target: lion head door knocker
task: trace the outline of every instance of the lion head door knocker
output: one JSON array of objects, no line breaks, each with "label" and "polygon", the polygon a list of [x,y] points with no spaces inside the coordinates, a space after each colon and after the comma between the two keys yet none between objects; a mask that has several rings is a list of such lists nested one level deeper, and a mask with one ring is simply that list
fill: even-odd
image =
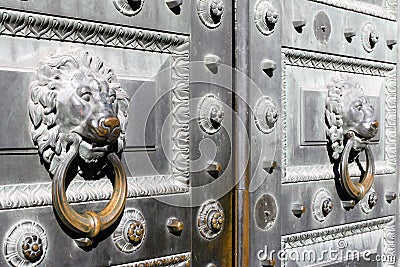
[{"label": "lion head door knocker", "polygon": [[[123,212],[127,195],[127,183],[125,173],[117,153],[121,152],[124,146],[129,97],[116,81],[113,71],[107,67],[103,61],[92,52],[72,48],[66,51],[58,51],[53,55],[42,60],[39,64],[36,75],[36,80],[30,84],[31,96],[29,103],[29,112],[32,125],[31,133],[34,143],[38,146],[39,154],[53,177],[52,195],[54,208],[62,221],[68,228],[83,238],[90,244],[92,239],[101,231],[113,224]],[[68,202],[65,191],[67,174],[71,166],[76,166],[76,170],[84,177],[85,169],[100,171],[111,163],[115,174],[114,191],[108,204],[100,212],[88,211],[82,214],[75,211]]]},{"label": "lion head door knocker", "polygon": [[[326,120],[327,128],[326,133],[329,140],[328,146],[331,154],[331,160],[336,163],[340,160],[340,174],[341,182],[343,187],[350,197],[359,200],[363,198],[368,192],[373,184],[375,168],[373,155],[368,145],[370,140],[376,135],[378,131],[379,123],[376,119],[374,111],[367,96],[365,96],[360,84],[350,77],[344,75],[334,79],[328,86],[328,95],[326,103]],[[357,160],[359,155],[362,151],[366,151],[366,170],[363,174],[359,182],[352,182],[348,167],[349,162]]]}]

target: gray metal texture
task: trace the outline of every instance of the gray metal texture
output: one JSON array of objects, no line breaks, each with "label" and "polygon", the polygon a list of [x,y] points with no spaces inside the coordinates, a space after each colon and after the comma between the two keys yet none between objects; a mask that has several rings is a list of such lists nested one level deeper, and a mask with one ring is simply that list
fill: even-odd
[{"label": "gray metal texture", "polygon": [[[0,4],[0,89],[0,113],[7,123],[0,128],[0,235],[3,249],[0,266],[166,266],[222,267],[235,266],[398,266],[392,261],[398,252],[398,198],[399,186],[397,173],[399,126],[397,79],[398,45],[397,0],[252,0],[248,1],[208,0],[160,0],[44,1],[22,1],[2,0]],[[130,98],[125,145],[121,158],[127,177],[128,190],[125,211],[111,228],[101,233],[91,248],[78,247],[86,242],[63,225],[52,208],[52,181],[31,138],[28,104],[30,86],[40,61],[58,49],[68,50],[72,47],[91,51],[103,59]],[[377,134],[369,143],[375,162],[375,179],[371,188],[361,200],[352,199],[340,186],[338,161],[333,160],[326,120],[326,102],[330,88],[344,75],[360,84],[374,109],[375,116],[380,123]],[[102,209],[114,193],[113,178],[87,179],[78,174],[68,185],[67,200],[79,212]],[[322,258],[317,262],[303,258],[311,253],[318,255],[328,249],[368,252],[371,259],[379,255],[388,261],[374,264],[352,258]],[[358,162],[350,163],[348,170],[355,184],[366,168],[363,151]],[[282,258],[282,253],[299,258]],[[340,148],[336,156],[340,159]]]}]

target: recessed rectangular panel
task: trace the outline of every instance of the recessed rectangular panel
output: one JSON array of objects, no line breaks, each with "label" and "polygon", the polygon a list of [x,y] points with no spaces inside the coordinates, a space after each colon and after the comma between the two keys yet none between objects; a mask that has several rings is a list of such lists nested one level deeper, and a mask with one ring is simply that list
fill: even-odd
[{"label": "recessed rectangular panel", "polygon": [[156,121],[154,109],[156,101],[155,82],[153,81],[129,80],[120,81],[122,86],[127,92],[131,99],[129,107],[129,116],[126,134],[126,152],[137,149],[150,149],[155,147],[156,143]]},{"label": "recessed rectangular panel", "polygon": [[0,153],[6,150],[19,150],[27,148],[34,148],[33,142],[31,140],[29,117],[27,105],[29,97],[29,85],[33,77],[33,72],[25,72],[0,70],[0,81],[1,79],[0,88],[1,93],[0,102],[0,110],[2,125],[0,128]]},{"label": "recessed rectangular panel", "polygon": [[318,91],[308,90],[301,87],[301,99],[300,97],[301,105],[301,111],[300,115],[301,117],[300,121],[301,129],[300,135],[301,135],[301,146],[326,145],[325,122],[325,111],[326,91]]}]

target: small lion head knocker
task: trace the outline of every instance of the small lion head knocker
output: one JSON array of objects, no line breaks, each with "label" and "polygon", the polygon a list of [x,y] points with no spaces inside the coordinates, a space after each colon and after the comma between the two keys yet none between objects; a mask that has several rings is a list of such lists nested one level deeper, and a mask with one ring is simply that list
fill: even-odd
[{"label": "small lion head knocker", "polygon": [[[348,76],[342,75],[328,84],[328,95],[326,103],[326,120],[327,128],[326,133],[328,138],[332,161],[337,162],[340,158],[341,168],[341,176],[343,184],[347,192],[353,197],[357,199],[363,198],[368,191],[372,184],[374,175],[374,163],[372,153],[368,145],[370,140],[377,135],[379,125],[374,110],[367,96],[366,97],[360,84]],[[367,156],[367,171],[360,183],[352,183],[348,171],[348,162],[358,158],[359,153],[365,149]]]},{"label": "small lion head knocker", "polygon": [[[95,237],[100,230],[105,228],[121,214],[125,203],[126,193],[126,177],[120,161],[116,153],[121,152],[124,146],[129,98],[127,94],[116,81],[116,77],[111,69],[106,66],[102,59],[91,52],[74,48],[67,50],[60,50],[40,62],[37,70],[36,79],[30,84],[31,94],[29,105],[29,110],[32,126],[32,139],[38,147],[39,153],[53,175],[53,204],[60,217],[71,229],[88,237]],[[65,194],[65,177],[70,165],[76,158],[80,161],[79,169],[82,173],[82,165],[87,165],[101,169],[107,164],[106,159],[114,166],[115,181],[114,188],[117,192],[110,202],[114,208],[107,207],[99,213],[89,211],[81,215],[72,210],[67,201]]]}]

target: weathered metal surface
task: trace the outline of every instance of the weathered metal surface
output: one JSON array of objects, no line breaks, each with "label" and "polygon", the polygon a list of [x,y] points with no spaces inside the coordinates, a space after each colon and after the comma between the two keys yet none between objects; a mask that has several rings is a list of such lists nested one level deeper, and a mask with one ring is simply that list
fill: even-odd
[{"label": "weathered metal surface", "polygon": [[[146,0],[68,1],[17,1],[5,0],[0,2],[0,43],[2,59],[0,63],[0,113],[6,120],[6,127],[0,127],[0,211],[3,248],[0,265],[96,266],[308,266],[313,264],[329,266],[394,266],[398,190],[397,171],[398,145],[397,78],[397,0],[252,0],[248,1],[204,0]],[[126,208],[112,210],[121,216],[92,241],[68,229],[53,209],[51,177],[43,164],[54,156],[39,144],[40,154],[31,138],[28,102],[30,98],[29,86],[42,59],[57,51],[70,51],[71,47],[98,55],[114,73],[118,83],[130,99],[125,136],[125,146],[120,159],[126,174]],[[342,171],[337,164],[348,141],[342,138],[349,127],[339,120],[331,121],[328,133],[344,142],[335,146],[326,131],[327,97],[332,97],[332,83],[340,77],[347,77],[359,84],[374,110],[374,115],[378,123],[370,134],[356,125],[352,129],[368,138],[370,154],[350,152],[349,163]],[[109,175],[89,178],[82,173],[66,181],[66,189],[59,187],[59,193],[65,196],[60,203],[69,205],[79,214],[102,210],[111,201],[120,199],[112,165],[107,163],[103,170]],[[350,187],[367,173],[368,181],[360,195],[340,186],[339,176],[348,171],[346,182]],[[349,250],[387,258],[383,264],[346,256]],[[332,258],[320,254],[329,249],[338,250],[343,257]],[[375,169],[367,168],[372,166],[370,153],[374,157]],[[40,117],[53,120],[45,111]],[[40,105],[50,107],[45,98]],[[91,154],[80,153],[90,161]],[[77,167],[73,161],[67,171]],[[351,162],[356,154],[360,162]],[[115,120],[110,120],[112,126],[118,127]],[[281,255],[300,256],[292,259]],[[74,107],[74,112],[86,113]],[[307,257],[314,252],[316,259]]]}]

